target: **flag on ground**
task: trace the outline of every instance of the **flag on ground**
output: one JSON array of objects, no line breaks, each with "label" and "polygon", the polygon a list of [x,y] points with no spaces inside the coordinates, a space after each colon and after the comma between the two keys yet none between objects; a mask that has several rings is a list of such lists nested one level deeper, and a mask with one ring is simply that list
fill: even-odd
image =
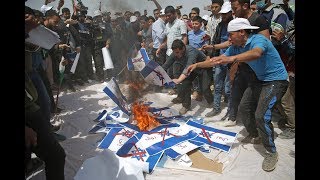
[{"label": "flag on ground", "polygon": [[225,152],[229,152],[234,141],[236,139],[237,133],[232,132],[218,129],[199,124],[195,122],[190,120],[186,124],[182,125],[182,128],[187,128],[197,133],[198,135],[197,137],[192,140],[204,143],[210,145],[210,146],[221,150]]}]

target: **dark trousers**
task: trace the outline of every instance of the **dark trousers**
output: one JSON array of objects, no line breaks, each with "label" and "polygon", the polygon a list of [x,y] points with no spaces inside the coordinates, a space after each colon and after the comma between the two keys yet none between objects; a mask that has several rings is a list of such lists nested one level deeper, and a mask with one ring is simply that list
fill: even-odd
[{"label": "dark trousers", "polygon": [[[288,87],[288,81],[283,80],[281,81],[276,81],[255,83],[254,85],[250,85],[245,91],[242,99],[240,105],[240,110],[238,111],[242,113],[242,119],[245,120],[244,124],[246,129],[249,133],[255,136],[259,133],[260,137],[262,138],[262,142],[267,151],[272,152],[276,152],[276,149],[274,141],[274,130],[271,121],[272,116],[274,116],[274,113],[280,113],[274,110],[276,105],[281,102],[281,99],[285,93]],[[251,112],[245,114],[245,109],[251,109],[251,110],[256,109],[253,118]],[[242,102],[247,102],[243,105]]]},{"label": "dark trousers", "polygon": [[237,116],[238,111],[238,107],[239,105],[244,92],[248,86],[251,82],[253,83],[258,80],[257,79],[255,74],[248,64],[244,63],[240,63],[238,69],[234,78],[233,84],[231,86],[231,91],[230,98],[229,103],[230,101],[229,116],[229,120],[231,120],[235,121]]},{"label": "dark trousers", "polygon": [[100,46],[95,46],[94,49],[93,58],[95,66],[96,72],[96,73],[98,80],[104,80],[104,70],[103,72],[104,63],[102,51],[102,47]]},{"label": "dark trousers", "polygon": [[197,77],[199,77],[199,79],[202,79],[202,84],[203,94],[205,98],[209,104],[212,103],[213,99],[212,94],[210,88],[210,76],[209,70],[210,72],[213,70],[209,69],[204,69],[199,72],[200,73],[192,72],[184,81],[183,79],[182,83],[177,85],[177,89],[178,97],[182,99],[182,106],[188,109],[190,108],[191,104],[191,94],[192,84],[193,80]]},{"label": "dark trousers", "polygon": [[93,74],[92,59],[90,50],[90,46],[83,44],[81,47],[80,57],[76,68],[75,74],[76,78],[82,79],[83,80],[87,80],[89,75],[91,75]]},{"label": "dark trousers", "polygon": [[64,180],[64,173],[65,157],[66,155],[64,150],[59,143],[54,137],[49,125],[48,120],[45,119],[40,110],[32,113],[26,111],[25,115],[26,121],[29,127],[33,129],[37,134],[37,146],[31,148],[31,151],[35,153],[39,158],[45,162],[45,166],[46,178],[48,180]]},{"label": "dark trousers", "polygon": [[161,49],[159,55],[160,56],[156,56],[156,51],[159,49],[153,48],[152,50],[152,54],[155,61],[161,66],[165,63],[166,59],[166,50],[168,49]]},{"label": "dark trousers", "polygon": [[51,109],[51,105],[49,96],[46,88],[38,72],[34,71],[29,74],[31,80],[35,87],[37,91],[38,96],[37,103],[40,107],[40,109],[45,118],[46,119],[50,122]]}]

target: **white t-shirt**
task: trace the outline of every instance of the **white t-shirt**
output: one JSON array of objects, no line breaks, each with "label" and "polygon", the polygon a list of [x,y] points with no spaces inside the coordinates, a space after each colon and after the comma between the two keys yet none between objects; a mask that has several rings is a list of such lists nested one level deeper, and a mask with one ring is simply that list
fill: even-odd
[{"label": "white t-shirt", "polygon": [[173,52],[171,48],[172,47],[172,43],[175,39],[179,39],[182,40],[182,35],[185,34],[186,36],[187,32],[187,27],[184,21],[183,21],[179,19],[175,19],[172,24],[168,22],[166,25],[165,33],[167,36],[167,50],[166,54],[169,56],[170,56],[172,52]]}]

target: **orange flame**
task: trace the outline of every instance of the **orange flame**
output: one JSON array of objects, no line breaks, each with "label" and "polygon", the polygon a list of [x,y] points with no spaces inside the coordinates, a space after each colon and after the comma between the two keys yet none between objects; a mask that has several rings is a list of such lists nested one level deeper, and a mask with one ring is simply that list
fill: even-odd
[{"label": "orange flame", "polygon": [[135,102],[132,107],[132,110],[134,118],[137,122],[137,125],[141,131],[145,131],[150,130],[158,126],[160,123],[157,121],[156,120],[151,113],[148,112],[149,106],[147,105],[142,104],[144,103],[139,103]]}]

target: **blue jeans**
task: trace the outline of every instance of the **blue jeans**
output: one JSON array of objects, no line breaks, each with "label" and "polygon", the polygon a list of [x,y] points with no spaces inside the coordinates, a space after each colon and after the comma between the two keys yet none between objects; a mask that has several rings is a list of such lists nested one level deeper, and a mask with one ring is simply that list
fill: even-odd
[{"label": "blue jeans", "polygon": [[[259,134],[262,139],[262,142],[267,151],[272,152],[276,152],[276,149],[274,141],[274,130],[271,121],[272,116],[277,112],[273,110],[277,104],[281,102],[281,99],[285,93],[288,87],[288,81],[283,80],[281,81],[261,82],[250,85],[245,91],[242,98],[239,109],[244,125],[246,129],[251,135],[256,136]],[[254,112],[254,115],[251,113]]]},{"label": "blue jeans", "polygon": [[[214,90],[213,103],[213,107],[215,111],[221,111],[221,105],[220,107],[221,102],[221,98],[223,89],[224,89],[226,98],[228,98],[229,100],[230,94],[230,80],[229,71],[227,67],[227,65],[219,65],[215,67],[214,82]],[[228,101],[228,108],[230,105],[230,101]]]}]

